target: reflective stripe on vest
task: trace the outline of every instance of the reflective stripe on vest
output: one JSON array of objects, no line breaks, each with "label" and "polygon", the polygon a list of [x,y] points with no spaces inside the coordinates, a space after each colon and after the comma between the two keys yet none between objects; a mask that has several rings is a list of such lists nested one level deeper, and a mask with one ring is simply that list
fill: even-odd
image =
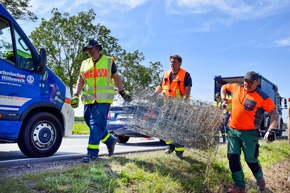
[{"label": "reflective stripe on vest", "polygon": [[162,83],[162,89],[166,96],[168,97],[172,97],[181,98],[185,93],[185,89],[184,82],[186,74],[186,71],[182,69],[180,69],[173,79],[171,83],[170,80],[170,75],[172,71],[170,70],[165,73],[164,74],[164,75]]},{"label": "reflective stripe on vest", "polygon": [[92,58],[83,61],[81,66],[80,73],[85,83],[84,91],[82,94],[82,100],[83,104],[92,104],[96,101],[99,103],[110,103],[110,105],[113,101],[114,95],[114,87],[112,83],[111,72],[112,65],[113,61],[112,58],[107,56],[103,55],[95,65],[92,59]]}]

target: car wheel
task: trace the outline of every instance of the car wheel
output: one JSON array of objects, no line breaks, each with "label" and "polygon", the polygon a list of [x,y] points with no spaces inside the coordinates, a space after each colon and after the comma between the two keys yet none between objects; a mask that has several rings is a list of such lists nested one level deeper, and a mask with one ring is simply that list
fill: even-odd
[{"label": "car wheel", "polygon": [[61,144],[63,132],[62,131],[62,126],[58,119],[53,115],[49,113],[45,112],[39,112],[41,113],[36,113],[30,116],[27,121],[23,124],[21,132],[19,138],[18,145],[20,149],[23,153],[29,157],[45,157],[53,155],[59,148]]},{"label": "car wheel", "polygon": [[124,143],[128,142],[128,141],[130,137],[122,136],[116,135],[114,136],[118,139],[118,143]]}]

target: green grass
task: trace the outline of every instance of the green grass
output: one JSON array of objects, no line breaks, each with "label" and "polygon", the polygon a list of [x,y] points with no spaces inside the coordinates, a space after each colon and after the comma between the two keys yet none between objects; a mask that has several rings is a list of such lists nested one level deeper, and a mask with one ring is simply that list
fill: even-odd
[{"label": "green grass", "polygon": [[80,122],[75,122],[74,126],[72,130],[72,134],[75,135],[80,135],[89,134],[90,131],[88,126],[84,123]]},{"label": "green grass", "polygon": [[[105,193],[109,192],[124,193],[133,193],[140,192],[153,193],[214,192],[226,192],[226,190],[232,183],[231,176],[226,155],[226,144],[221,144],[218,149],[218,152],[211,157],[211,164],[207,175],[206,171],[208,160],[208,152],[205,152],[193,149],[186,149],[185,156],[183,160],[178,159],[174,154],[167,155],[163,152],[149,152],[137,154],[129,154],[122,156],[115,156],[111,158],[101,157],[98,161],[87,164],[81,163],[71,166],[67,168],[44,172],[28,174],[22,176],[12,177],[8,177],[0,180],[1,187],[0,192],[6,193],[13,192],[51,192],[55,193],[86,192],[96,192]],[[270,144],[261,141],[260,158],[262,165],[264,169],[269,168],[274,164],[290,158],[290,146],[287,140],[278,140]],[[252,175],[246,164],[242,161],[247,182],[251,180]]]}]

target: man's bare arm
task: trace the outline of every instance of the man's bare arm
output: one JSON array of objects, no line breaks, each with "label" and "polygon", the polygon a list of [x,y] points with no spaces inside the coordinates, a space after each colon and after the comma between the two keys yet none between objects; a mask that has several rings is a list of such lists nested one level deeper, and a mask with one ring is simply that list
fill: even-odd
[{"label": "man's bare arm", "polygon": [[270,113],[270,124],[269,129],[276,129],[278,124],[278,119],[279,115],[277,111],[278,110],[272,110]]},{"label": "man's bare arm", "polygon": [[117,72],[112,75],[112,76],[117,87],[119,92],[123,90],[124,90],[121,77],[120,76],[118,73],[119,72]]}]

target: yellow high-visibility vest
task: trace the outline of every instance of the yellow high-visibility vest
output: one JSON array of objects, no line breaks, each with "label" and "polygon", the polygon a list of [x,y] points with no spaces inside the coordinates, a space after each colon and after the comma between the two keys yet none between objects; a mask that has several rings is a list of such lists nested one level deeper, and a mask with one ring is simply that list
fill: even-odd
[{"label": "yellow high-visibility vest", "polygon": [[83,61],[80,69],[80,73],[85,83],[84,91],[82,94],[82,103],[85,104],[93,104],[95,101],[99,103],[107,103],[111,104],[113,102],[114,94],[114,87],[112,83],[111,69],[112,67],[113,59],[114,58],[103,55],[97,62],[95,65],[94,62],[91,58]]}]

